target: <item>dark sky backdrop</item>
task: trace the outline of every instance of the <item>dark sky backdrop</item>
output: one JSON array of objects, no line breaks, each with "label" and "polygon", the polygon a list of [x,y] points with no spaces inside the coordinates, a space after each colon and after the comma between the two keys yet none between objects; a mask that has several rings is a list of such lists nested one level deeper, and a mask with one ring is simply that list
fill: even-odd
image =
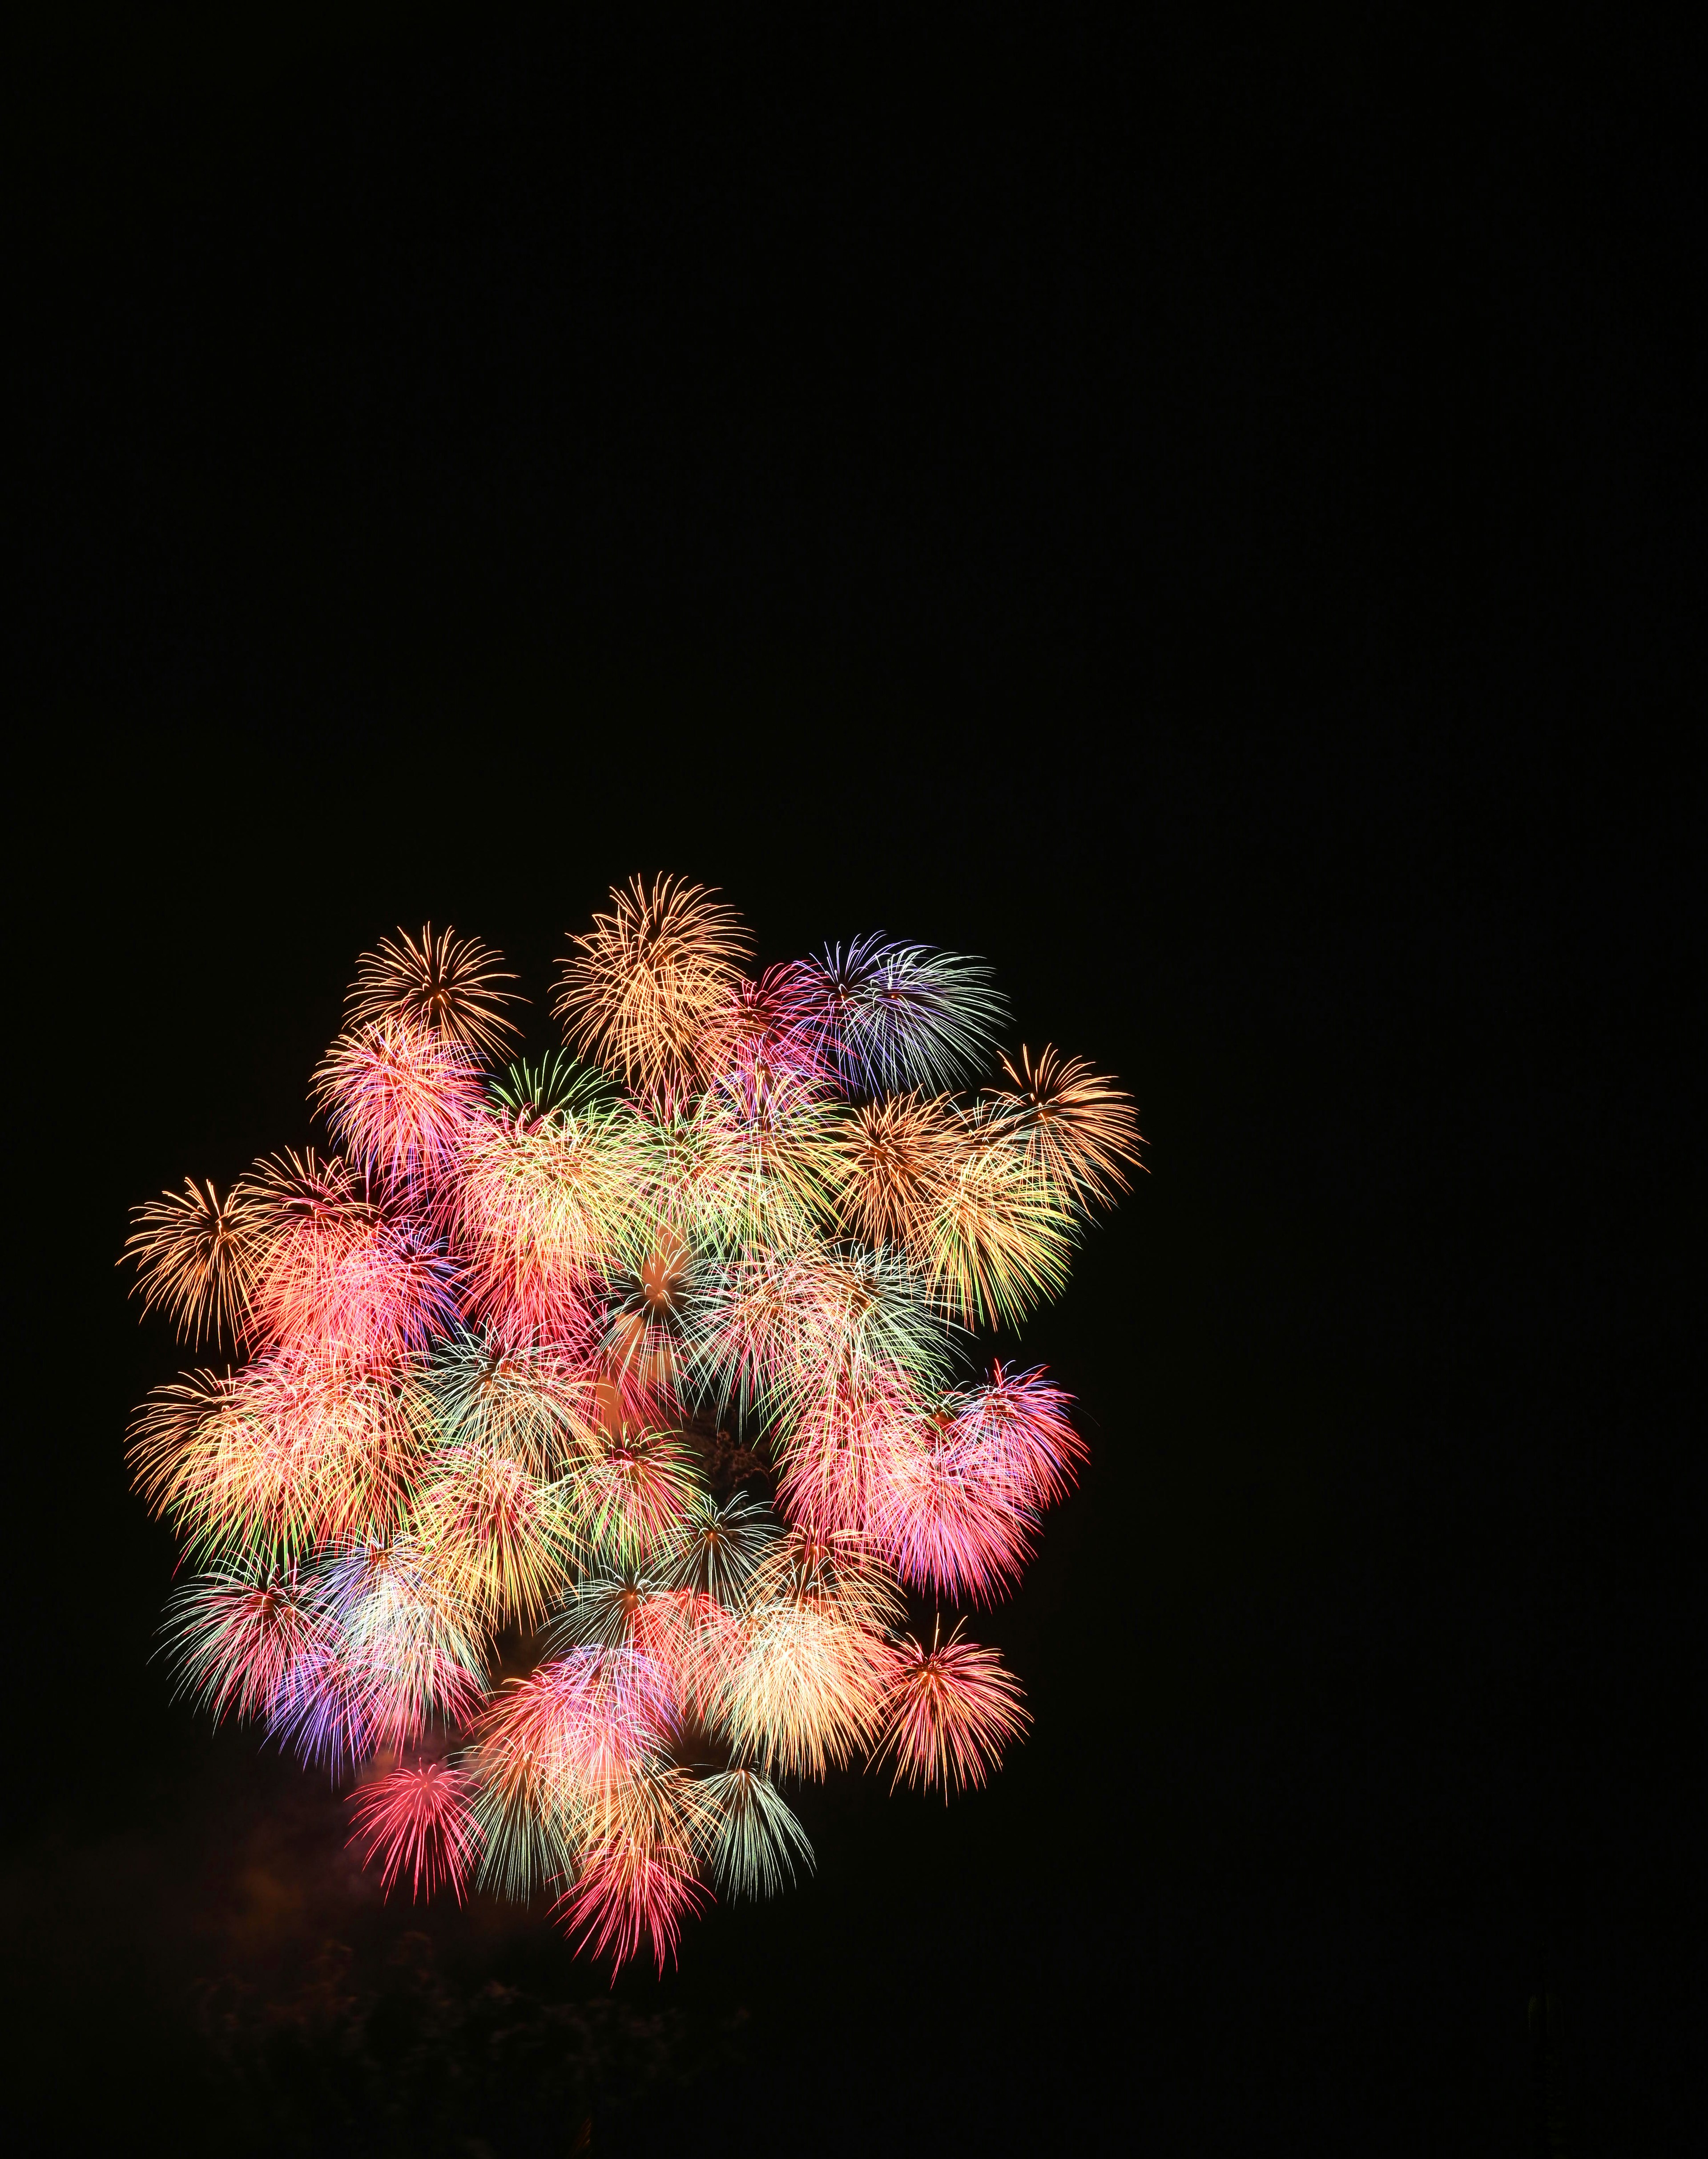
[{"label": "dark sky backdrop", "polygon": [[[26,513],[14,919],[14,1293],[6,1898],[34,2149],[168,2126],[179,2150],[385,2150],[558,2152],[591,2103],[597,2150],[1465,2153],[1529,2151],[1528,2004],[1545,1961],[1573,2152],[1681,2152],[1703,2093],[1690,1531],[1701,1519],[1684,1432],[1685,1015],[1700,996],[1684,929],[1690,798],[1669,622],[1690,576],[1685,293],[1669,236],[1686,132],[1679,59],[1586,13],[1540,49],[1398,11],[1310,31],[1135,17],[1123,41],[1066,8],[1013,31],[970,9],[924,41],[905,9],[781,31],[742,10],[638,13],[625,33],[546,42],[471,18],[54,49],[23,101],[21,391],[12,410]],[[135,1199],[310,1135],[304,1090],[360,949],[430,914],[501,945],[535,992],[614,878],[665,867],[722,885],[774,958],[870,926],[990,955],[1019,1023],[1116,1069],[1140,1097],[1151,1171],[1025,1342],[1081,1400],[1094,1461],[1017,1597],[986,1624],[1025,1677],[1037,1728],[992,1790],[944,1809],[846,1780],[805,1797],[820,1873],[786,1902],[691,1929],[677,1975],[604,1986],[536,1921],[381,1908],[344,1861],[326,1788],[175,1706],[150,1648],[173,1554],[124,1483],[127,1416],[178,1356],[112,1266]],[[431,2064],[504,2057],[497,2096],[437,2107]]]}]

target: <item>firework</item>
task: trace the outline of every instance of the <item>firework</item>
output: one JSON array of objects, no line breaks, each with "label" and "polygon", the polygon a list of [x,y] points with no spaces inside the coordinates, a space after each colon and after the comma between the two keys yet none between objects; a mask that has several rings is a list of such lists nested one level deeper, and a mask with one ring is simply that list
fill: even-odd
[{"label": "firework", "polygon": [[660,1577],[668,1587],[687,1591],[698,1598],[734,1608],[743,1604],[757,1567],[779,1533],[770,1510],[739,1494],[721,1506],[703,1494],[691,1501],[685,1517],[662,1549]]},{"label": "firework", "polygon": [[219,1722],[228,1711],[242,1719],[269,1720],[283,1696],[289,1678],[321,1637],[327,1623],[321,1602],[293,1570],[281,1571],[264,1565],[212,1573],[192,1581],[175,1593],[168,1608],[167,1644],[180,1668],[180,1690],[195,1695]]},{"label": "firework", "polygon": [[724,1716],[736,1744],[768,1770],[822,1776],[831,1763],[841,1766],[872,1737],[880,1712],[888,1656],[885,1632],[901,1610],[893,1581],[858,1535],[795,1532],[772,1545],[754,1570],[745,1615],[724,1680]]},{"label": "firework", "polygon": [[586,1358],[550,1338],[512,1339],[494,1332],[458,1329],[437,1345],[421,1384],[437,1432],[445,1442],[475,1454],[515,1461],[536,1477],[548,1480],[562,1475],[583,1456],[597,1426],[593,1388],[597,1372]]},{"label": "firework", "polygon": [[996,1091],[991,1098],[1011,1120],[1022,1138],[1027,1159],[1033,1169],[1084,1204],[1106,1204],[1129,1185],[1126,1171],[1140,1164],[1141,1136],[1131,1099],[1079,1059],[1066,1059],[1048,1044],[1035,1058],[1022,1046],[1017,1067],[1005,1057],[1002,1061],[1012,1090]]},{"label": "firework", "polygon": [[909,1095],[886,1098],[857,1108],[843,1136],[842,1154],[846,1168],[840,1199],[842,1219],[852,1236],[874,1245],[918,1246],[927,1238],[932,1219],[954,1180],[960,1160],[959,1132],[952,1104]]},{"label": "firework", "polygon": [[987,1603],[1007,1593],[1024,1570],[1038,1520],[1027,1501],[994,1463],[956,1438],[952,1426],[934,1421],[913,1444],[897,1444],[886,1456],[882,1481],[871,1496],[865,1525],[874,1542],[906,1582],[921,1589]]},{"label": "firework", "polygon": [[836,1374],[789,1426],[779,1498],[784,1514],[805,1529],[823,1534],[867,1531],[886,1508],[896,1480],[896,1461],[919,1452],[927,1409],[903,1375],[892,1369],[881,1369],[855,1377]]},{"label": "firework", "polygon": [[706,1894],[696,1878],[697,1847],[704,1841],[701,1788],[680,1767],[648,1763],[628,1778],[600,1810],[584,1836],[577,1878],[562,1895],[557,1908],[565,1926],[596,1954],[608,1954],[618,1965],[634,1955],[644,1940],[651,1948],[660,1971],[667,1955],[674,1956],[682,1919],[699,1908]]},{"label": "firework", "polygon": [[946,1799],[951,1781],[959,1786],[981,1784],[990,1771],[999,1766],[1005,1745],[1022,1735],[1030,1720],[1020,1704],[1018,1687],[993,1652],[962,1639],[959,1625],[945,1643],[939,1626],[934,1628],[930,1649],[909,1635],[903,1638],[895,1654],[885,1707],[889,1728],[879,1758],[894,1753],[893,1784],[940,1785]]},{"label": "firework", "polygon": [[572,1340],[591,1326],[603,1272],[617,1259],[641,1259],[655,1233],[634,1119],[626,1108],[593,1108],[577,1113],[565,1109],[531,1121],[526,1116],[477,1120],[465,1136],[460,1178],[443,1208],[449,1240],[460,1251],[469,1281],[468,1307],[506,1335]]},{"label": "firework", "polygon": [[537,1061],[515,1060],[488,1085],[492,1104],[502,1117],[526,1129],[557,1115],[572,1116],[616,1107],[619,1099],[613,1081],[596,1068],[587,1067],[562,1051],[555,1051]]},{"label": "firework", "polygon": [[1069,1398],[1038,1370],[1009,1371],[996,1359],[986,1385],[955,1391],[945,1399],[949,1421],[945,1437],[960,1459],[1011,1491],[1022,1504],[1040,1510],[1059,1501],[1071,1489],[1085,1453],[1084,1443],[1070,1421]]},{"label": "firework", "polygon": [[588,1534],[582,1497],[572,1478],[542,1483],[513,1457],[467,1445],[442,1448],[425,1473],[415,1514],[417,1530],[438,1575],[484,1626],[536,1625],[569,1590]]},{"label": "firework", "polygon": [[955,1165],[920,1240],[919,1260],[928,1287],[950,1314],[966,1327],[1018,1323],[1034,1305],[1059,1293],[1069,1279],[1074,1222],[1059,1192],[1035,1171],[1005,1120],[976,1111],[959,1120]]},{"label": "firework", "polygon": [[485,1694],[486,1644],[478,1616],[461,1592],[461,1585],[434,1563],[434,1555],[414,1540],[399,1536],[353,1544],[325,1563],[323,1594],[335,1629],[335,1661],[357,1675],[364,1694],[370,1744],[397,1747],[412,1743],[435,1719],[455,1727],[467,1721]]},{"label": "firework", "polygon": [[775,992],[788,1012],[789,1031],[854,1094],[871,1094],[915,1086],[950,1086],[984,1062],[1007,1007],[994,988],[990,969],[981,960],[868,936],[825,949],[820,955],[779,971]]},{"label": "firework", "polygon": [[429,924],[416,940],[399,929],[396,939],[383,939],[375,952],[363,958],[346,1005],[354,1026],[402,1024],[413,1029],[432,1029],[443,1038],[476,1052],[498,1052],[518,1029],[499,1008],[518,1002],[514,993],[496,987],[515,979],[477,939],[457,939],[449,928],[436,938]]},{"label": "firework", "polygon": [[[304,1147],[262,1159],[228,1192],[192,1181],[139,1209],[127,1250],[144,1305],[248,1358],[234,1369],[191,1371],[151,1395],[132,1428],[130,1463],[148,1506],[173,1526],[192,1571],[170,1599],[164,1633],[181,1690],[355,1782],[352,1836],[385,1885],[543,1898],[578,1942],[615,1964],[648,1950],[661,1965],[710,1894],[773,1895],[812,1856],[783,1786],[867,1760],[891,1762],[893,1781],[949,1789],[983,1782],[1027,1721],[996,1653],[910,1615],[910,1597],[990,1604],[1011,1590],[1085,1457],[1065,1395],[1044,1373],[996,1359],[975,1383],[962,1360],[973,1333],[1012,1324],[1060,1290],[1092,1210],[1122,1189],[1140,1146],[1131,1105],[1111,1082],[1051,1049],[1002,1064],[1006,1085],[970,1097],[1004,1012],[984,962],[872,936],[747,977],[748,933],[712,891],[667,878],[617,891],[565,966],[557,1005],[568,1047],[510,1063],[514,977],[474,939],[401,933],[360,962],[341,1034],[313,1077],[334,1153]],[[533,1666],[498,1685],[499,1637]]]},{"label": "firework", "polygon": [[838,1380],[853,1385],[877,1370],[900,1373],[923,1391],[935,1389],[952,1369],[954,1346],[942,1312],[903,1258],[887,1252],[818,1244],[779,1254],[752,1248],[727,1264],[708,1269],[686,1316],[695,1379],[720,1406],[732,1404],[787,1426],[803,1408]]},{"label": "firework", "polygon": [[572,1877],[586,1848],[608,1827],[624,1796],[649,1764],[661,1758],[675,1712],[666,1675],[648,1659],[629,1649],[582,1648],[547,1663],[505,1690],[477,1722],[469,1758],[484,1837],[483,1878],[521,1898],[551,1882]]},{"label": "firework", "polygon": [[633,1432],[624,1429],[613,1435],[586,1464],[582,1482],[587,1494],[591,1533],[593,1543],[619,1559],[638,1556],[665,1541],[686,1518],[696,1490],[693,1461],[677,1436],[666,1432]]},{"label": "firework", "polygon": [[341,1266],[375,1235],[382,1216],[338,1157],[320,1157],[311,1149],[284,1152],[258,1162],[240,1186],[251,1206],[258,1240],[251,1302],[262,1339],[275,1344],[332,1334],[344,1302],[336,1287]]},{"label": "firework", "polygon": [[210,1180],[199,1186],[187,1178],[183,1193],[167,1193],[134,1210],[137,1229],[127,1245],[125,1256],[135,1263],[145,1311],[158,1307],[168,1313],[194,1346],[204,1334],[238,1343],[251,1331],[250,1297],[255,1284],[261,1242],[259,1213],[252,1193],[241,1184],[222,1198]]},{"label": "firework", "polygon": [[472,1808],[470,1780],[458,1769],[437,1762],[394,1770],[365,1784],[353,1795],[355,1829],[349,1841],[365,1843],[364,1863],[380,1862],[383,1887],[387,1895],[406,1864],[412,1899],[427,1897],[443,1883],[463,1902],[468,1872],[479,1856],[481,1832]]},{"label": "firework", "polygon": [[627,891],[613,893],[613,912],[596,916],[593,934],[572,940],[577,955],[564,964],[557,1007],[574,1048],[591,1051],[599,1063],[643,1093],[680,1091],[692,1085],[739,980],[739,966],[751,946],[738,917],[706,889],[665,877],[648,889],[637,878]]},{"label": "firework", "polygon": [[769,1779],[750,1768],[735,1768],[705,1778],[701,1787],[709,1838],[709,1853],[718,1887],[738,1897],[751,1898],[772,1896],[794,1881],[797,1862],[813,1867],[812,1848],[800,1824]]},{"label": "firework", "polygon": [[883,1696],[885,1647],[882,1639],[851,1624],[836,1612],[803,1600],[787,1600],[761,1607],[748,1615],[722,1675],[722,1718],[737,1745],[770,1771],[822,1778],[831,1766],[845,1767],[853,1753],[868,1742],[877,1727]]},{"label": "firework", "polygon": [[463,1044],[429,1030],[392,1020],[339,1038],[315,1074],[315,1090],[334,1134],[370,1178],[411,1192],[439,1185],[458,1156],[463,1139],[485,1098],[479,1066]]}]

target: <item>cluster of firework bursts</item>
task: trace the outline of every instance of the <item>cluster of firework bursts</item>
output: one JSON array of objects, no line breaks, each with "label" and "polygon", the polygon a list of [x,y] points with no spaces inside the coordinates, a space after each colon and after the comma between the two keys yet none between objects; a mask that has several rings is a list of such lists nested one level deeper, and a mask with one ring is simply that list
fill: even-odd
[{"label": "cluster of firework bursts", "polygon": [[510,1063],[512,977],[474,940],[400,935],[361,962],[342,1033],[313,1082],[336,1153],[283,1152],[224,1192],[192,1183],[141,1209],[130,1248],[146,1302],[249,1359],[157,1390],[132,1434],[136,1477],[196,1570],[173,1596],[168,1632],[185,1685],[214,1712],[251,1718],[355,1784],[356,1830],[387,1883],[548,1893],[575,1934],[614,1960],[674,1949],[681,1920],[710,1893],[768,1894],[811,1854],[779,1786],[864,1756],[925,1787],[980,1784],[1027,1722],[1016,1681],[957,1626],[909,1631],[908,1600],[991,1602],[1018,1579],[1044,1509],[1070,1486],[1082,1450],[1063,1395],[1043,1375],[996,1364],[974,1385],[956,1374],[965,1345],[1058,1292],[1089,1211],[1122,1188],[1139,1142],[1129,1100],[1079,1062],[1022,1052],[999,1087],[956,1094],[990,1059],[1002,1008],[979,963],[872,938],[753,976],[741,923],[709,893],[667,879],[618,893],[565,964],[556,1006],[568,1048],[539,1064]]}]

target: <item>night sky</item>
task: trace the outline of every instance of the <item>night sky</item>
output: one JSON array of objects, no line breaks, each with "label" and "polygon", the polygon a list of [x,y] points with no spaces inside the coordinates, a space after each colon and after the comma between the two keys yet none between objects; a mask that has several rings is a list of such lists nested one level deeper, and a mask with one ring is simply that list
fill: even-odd
[{"label": "night sky", "polygon": [[[1685,1430],[1690,945],[1685,848],[1698,843],[1673,618],[1688,588],[1686,297],[1669,230],[1688,132],[1680,56],[1586,13],[1534,50],[1492,27],[1465,44],[1405,9],[1303,32],[1205,18],[963,13],[922,39],[912,10],[633,9],[619,33],[541,40],[478,11],[44,49],[19,122],[12,462],[24,540],[14,582],[12,1139],[6,1907],[23,2149],[519,2154],[593,2151],[1501,2154],[1554,2151],[1670,2155],[1702,2131],[1698,1447]],[[1092,1460],[1017,1595],[978,1625],[1023,1677],[1036,1727],[993,1786],[948,1807],[849,1775],[801,1795],[819,1872],[789,1898],[691,1926],[676,1971],[605,1981],[535,1911],[380,1903],[325,1779],[191,1713],[151,1651],[175,1555],[126,1483],[124,1428],[145,1390],[186,1361],[115,1266],[134,1202],[316,1135],[305,1093],[360,952],[395,927],[454,922],[510,955],[546,1048],[552,968],[615,880],[666,869],[722,888],[770,961],[869,928],[989,956],[1024,1037],[1089,1055],[1137,1095],[1149,1169],[1021,1344],[1078,1398]]]}]

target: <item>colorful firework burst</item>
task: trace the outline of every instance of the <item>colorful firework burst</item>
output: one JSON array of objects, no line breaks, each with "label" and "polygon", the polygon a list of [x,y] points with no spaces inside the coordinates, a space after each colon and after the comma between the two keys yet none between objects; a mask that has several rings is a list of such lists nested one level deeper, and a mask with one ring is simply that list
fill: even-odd
[{"label": "colorful firework burst", "polygon": [[184,1691],[355,1779],[353,1835],[386,1887],[546,1896],[573,1936],[611,1960],[674,1954],[682,1924],[709,1897],[774,1894],[812,1855],[780,1784],[867,1760],[892,1763],[894,1782],[950,1790],[982,1783],[1028,1722],[1001,1659],[930,1614],[929,1598],[991,1602],[1010,1590],[1085,1454],[1060,1389],[999,1359],[980,1384],[958,1378],[970,1337],[1017,1322],[1060,1289],[1091,1211],[1124,1188],[1141,1144],[1131,1103],[1109,1080],[1050,1048],[1002,1061],[1006,1084],[970,1100],[952,1093],[986,1064],[1005,1009],[983,962],[869,936],[749,979],[746,929],[712,891],[666,878],[617,891],[565,966],[558,1006],[568,1048],[491,1073],[518,1032],[498,955],[449,930],[390,938],[360,962],[342,1033],[314,1076],[313,1095],[339,1154],[287,1151],[220,1190],[194,1181],[139,1208],[127,1250],[145,1306],[247,1355],[236,1370],[194,1372],[155,1392],[135,1422],[131,1460],[142,1495],[179,1534],[193,1570],[170,1601],[166,1639]]}]

